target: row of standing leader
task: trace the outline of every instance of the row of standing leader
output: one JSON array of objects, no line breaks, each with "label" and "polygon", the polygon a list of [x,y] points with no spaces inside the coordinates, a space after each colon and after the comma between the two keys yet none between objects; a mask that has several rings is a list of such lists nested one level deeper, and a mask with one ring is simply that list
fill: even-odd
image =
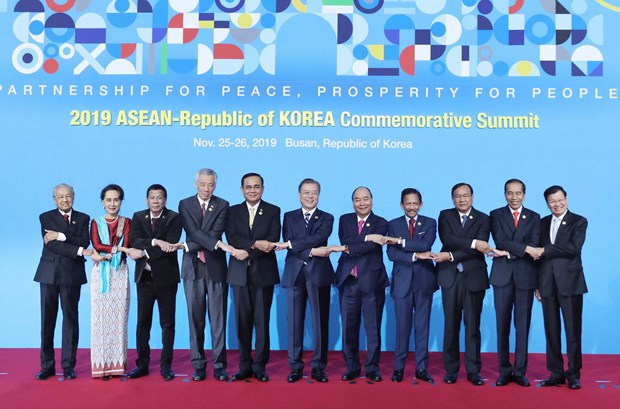
[{"label": "row of standing leader", "polygon": [[[492,211],[491,218],[473,208],[473,188],[467,183],[456,184],[451,191],[455,208],[442,211],[439,217],[439,234],[443,245],[440,253],[430,252],[436,237],[436,220],[418,214],[422,204],[422,194],[415,189],[404,189],[400,199],[405,215],[389,222],[372,213],[372,194],[367,187],[356,188],[351,196],[355,212],[341,217],[338,231],[341,245],[326,245],[333,228],[334,216],[317,209],[321,185],[313,179],[303,179],[298,188],[301,209],[285,213],[280,242],[280,209],[262,200],[263,178],[254,172],[243,176],[241,187],[245,202],[229,208],[228,202],[213,195],[218,175],[210,169],[201,169],[196,176],[197,195],[182,200],[179,206],[180,219],[166,237],[152,237],[143,248],[113,246],[108,254],[86,249],[81,254],[92,256],[95,262],[105,261],[120,251],[137,261],[135,277],[137,283],[162,281],[156,273],[154,254],[171,254],[180,249],[184,250],[182,270],[190,317],[193,379],[204,379],[206,360],[196,333],[204,330],[204,322],[192,322],[193,301],[198,297],[216,298],[220,304],[207,303],[213,331],[221,332],[210,315],[225,313],[226,301],[207,285],[197,295],[193,280],[232,284],[239,340],[240,367],[233,379],[255,378],[268,381],[266,370],[269,352],[269,315],[274,285],[280,282],[274,251],[288,249],[282,281],[288,296],[290,383],[300,379],[303,370],[302,347],[305,306],[308,300],[312,310],[314,349],[311,378],[326,382],[327,331],[329,287],[334,281],[339,288],[343,328],[343,350],[347,370],[341,379],[352,380],[362,375],[358,354],[360,319],[363,314],[368,340],[368,356],[365,366],[366,378],[377,381],[382,380],[379,368],[381,315],[385,299],[384,288],[390,285],[383,262],[382,245],[388,244],[388,257],[393,261],[392,288],[397,319],[397,337],[393,381],[402,381],[412,323],[416,340],[416,379],[434,381],[427,371],[430,304],[438,282],[441,287],[445,318],[444,355],[445,383],[455,383],[460,364],[458,334],[462,316],[466,327],[465,363],[468,380],[477,386],[484,383],[480,375],[480,311],[488,280],[484,255],[494,258],[491,281],[503,302],[496,301],[498,328],[499,387],[512,381],[526,387],[527,346],[517,345],[514,366],[508,360],[508,337],[513,305],[518,345],[528,332],[533,294],[541,301],[565,292],[558,280],[543,278],[535,261],[545,261],[545,234],[553,241],[559,227],[552,231],[542,223],[538,214],[522,206],[526,185],[518,179],[507,180],[504,188],[508,206]],[[154,185],[147,190],[148,210],[134,214],[131,232],[146,221],[158,220],[165,210],[167,223],[175,225],[176,213],[165,209],[166,193],[164,186]],[[554,218],[568,214],[566,192],[560,186],[552,186],[544,194]],[[579,335],[578,362],[572,362],[569,349],[569,371],[558,370],[558,361],[551,368],[550,384],[561,378],[579,379],[580,359],[580,321],[578,334],[571,328],[570,343]],[[101,192],[103,207],[116,218],[124,194],[119,186]],[[214,376],[220,380],[225,363],[225,346],[216,346],[219,336],[214,334]],[[580,277],[569,282],[580,295],[586,290],[581,268]],[[143,376],[148,358],[139,358],[133,375]],[[335,274],[328,257],[333,251],[341,254]],[[256,330],[256,359],[251,358],[252,329]],[[181,224],[186,232],[186,242],[179,243]],[[54,231],[45,231],[44,240],[53,240]],[[492,229],[496,248],[487,243]],[[231,254],[228,267],[223,252]],[[582,241],[578,246],[579,264]],[[227,244],[221,240],[226,231]],[[140,355],[140,337],[138,333],[138,351]],[[159,229],[151,226],[153,234]]]}]

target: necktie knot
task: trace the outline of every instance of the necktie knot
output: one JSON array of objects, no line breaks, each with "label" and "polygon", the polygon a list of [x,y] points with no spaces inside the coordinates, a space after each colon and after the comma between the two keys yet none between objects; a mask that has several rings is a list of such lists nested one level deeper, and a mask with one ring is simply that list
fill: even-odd
[{"label": "necktie knot", "polygon": [[462,221],[461,222],[463,228],[467,220],[467,215],[462,215],[461,217]]},{"label": "necktie knot", "polygon": [[203,218],[204,217],[206,213],[206,203],[203,202],[201,205],[201,210]]},{"label": "necktie knot", "polygon": [[361,234],[361,232],[363,228],[364,224],[364,220],[360,220],[359,222],[358,220],[358,234]]},{"label": "necktie knot", "polygon": [[249,226],[251,230],[252,228],[254,223],[255,215],[255,210],[252,206],[250,209]]},{"label": "necktie knot", "polygon": [[305,227],[307,228],[309,223],[310,217],[310,212],[306,212],[304,213],[304,217]]},{"label": "necktie knot", "polygon": [[70,214],[67,213],[63,214],[63,217],[67,225],[69,225],[70,222],[69,215]]}]

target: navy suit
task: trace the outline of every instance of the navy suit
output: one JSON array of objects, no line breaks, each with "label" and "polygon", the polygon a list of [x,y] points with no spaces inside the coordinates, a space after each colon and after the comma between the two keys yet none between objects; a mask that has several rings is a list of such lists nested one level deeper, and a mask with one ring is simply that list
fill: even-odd
[{"label": "navy suit", "polygon": [[149,257],[142,257],[136,260],[135,279],[137,289],[138,309],[138,318],[136,334],[136,342],[138,357],[136,362],[138,367],[148,368],[150,361],[150,350],[149,341],[155,301],[158,306],[160,324],[162,331],[162,350],[159,367],[171,369],[175,334],[176,297],[178,284],[180,280],[177,252],[164,252],[160,247],[151,245],[154,239],[160,239],[170,243],[177,243],[181,235],[181,222],[178,213],[164,208],[158,219],[151,219],[151,213],[149,209],[134,213],[132,220],[130,234],[132,246],[137,249],[145,250]]},{"label": "navy suit", "polygon": [[283,240],[291,242],[291,247],[287,253],[282,281],[282,285],[287,292],[288,317],[289,321],[288,332],[288,360],[291,370],[302,370],[304,366],[302,359],[304,327],[306,304],[310,302],[313,332],[313,342],[314,350],[312,362],[312,367],[324,370],[327,364],[329,311],[331,285],[334,281],[334,270],[329,257],[310,257],[311,248],[326,246],[333,229],[334,217],[330,214],[317,209],[313,213],[306,228],[303,209],[299,209],[285,213],[283,223]]},{"label": "navy suit", "polygon": [[566,376],[579,379],[582,362],[581,342],[582,322],[583,294],[588,292],[586,285],[581,256],[581,252],[586,238],[587,219],[579,215],[567,211],[560,224],[553,245],[550,238],[552,215],[544,217],[541,222],[541,244],[544,248],[544,254],[540,263],[538,287],[542,301],[546,340],[547,369],[557,376],[564,376],[564,368],[561,350],[561,328],[560,311],[564,324],[566,337],[568,364]]},{"label": "navy suit", "polygon": [[490,225],[489,216],[473,208],[464,226],[462,226],[459,212],[454,208],[441,211],[438,219],[439,229],[439,235],[442,242],[442,252],[450,252],[454,260],[437,264],[438,272],[438,283],[442,290],[442,300],[445,318],[444,325],[443,360],[446,374],[457,374],[460,366],[459,345],[459,335],[462,316],[465,326],[465,366],[468,374],[479,374],[481,367],[480,350],[481,346],[480,319],[485,292],[488,287],[488,279],[487,266],[484,255],[475,249],[470,248],[474,239],[488,241],[490,233]]},{"label": "navy suit", "polygon": [[[494,258],[491,270],[490,282],[493,286],[497,329],[497,342],[499,374],[505,376],[526,376],[528,357],[528,342],[534,291],[537,287],[538,283],[537,267],[535,261],[525,252],[526,246],[538,247],[540,242],[540,217],[538,213],[523,207],[519,216],[518,227],[515,227],[513,211],[508,205],[494,210],[490,214],[492,236],[497,249],[509,252],[510,256]],[[509,339],[513,313],[516,336],[514,366],[510,363],[509,352]]]},{"label": "navy suit", "polygon": [[409,349],[409,343],[412,326],[414,324],[416,370],[427,370],[428,362],[428,349],[430,318],[433,294],[438,289],[435,265],[432,260],[413,260],[414,253],[430,251],[432,246],[435,241],[437,225],[435,219],[418,215],[415,224],[415,230],[413,237],[409,236],[408,220],[404,215],[389,222],[388,236],[393,237],[399,237],[405,239],[403,244],[389,245],[387,250],[388,258],[394,263],[392,272],[391,293],[394,300],[396,319],[396,344],[394,360],[394,370],[403,370]]},{"label": "navy suit", "polygon": [[[281,229],[280,216],[280,208],[264,201],[260,201],[251,230],[249,226],[249,211],[245,201],[230,208],[228,214],[226,226],[226,235],[228,243],[235,248],[247,251],[249,255],[248,259],[241,261],[233,257],[229,259],[228,281],[233,287],[233,291],[239,347],[239,370],[243,373],[264,371],[270,355],[269,321],[274,289],[274,285],[280,282],[276,256],[273,251],[266,253],[253,247],[256,240],[265,240],[271,242],[279,242]],[[251,358],[251,345],[253,328],[256,334],[256,361]]]},{"label": "navy suit", "polygon": [[44,213],[39,216],[42,238],[46,233],[45,229],[65,234],[66,241],[54,240],[44,244],[39,264],[33,281],[40,282],[41,306],[41,369],[46,370],[55,370],[54,348],[53,342],[59,303],[59,298],[63,314],[62,335],[62,351],[61,362],[63,370],[74,369],[76,362],[76,357],[79,335],[78,307],[80,296],[81,286],[87,282],[85,270],[85,260],[83,256],[78,256],[79,247],[85,249],[90,245],[89,230],[90,216],[72,209],[69,224],[67,224],[58,208]]},{"label": "navy suit", "polygon": [[[385,219],[372,213],[366,219],[362,231],[358,234],[358,221],[356,212],[340,216],[339,223],[339,238],[342,245],[348,246],[348,252],[343,252],[339,258],[336,274],[336,285],[338,286],[343,330],[343,350],[347,371],[359,371],[361,366],[359,360],[359,336],[362,314],[363,314],[366,333],[368,354],[365,366],[366,373],[379,370],[381,338],[380,330],[385,299],[385,288],[389,286],[389,281],[383,261],[383,251],[381,246],[373,242],[365,242],[365,236],[369,234],[387,235],[388,224]],[[350,274],[355,266],[357,271],[357,279]]]},{"label": "navy suit", "polygon": [[[213,357],[213,366],[215,370],[225,369],[227,365],[226,338],[226,326],[228,293],[226,256],[224,251],[214,248],[224,232],[229,205],[227,201],[216,196],[211,196],[203,218],[201,205],[196,194],[179,202],[179,213],[186,238],[187,251],[183,255],[181,272],[189,317],[190,341],[190,357],[193,369],[202,370],[207,366],[204,352],[205,326],[205,316],[208,312],[210,325]],[[199,260],[199,251],[204,253],[205,263]]]}]

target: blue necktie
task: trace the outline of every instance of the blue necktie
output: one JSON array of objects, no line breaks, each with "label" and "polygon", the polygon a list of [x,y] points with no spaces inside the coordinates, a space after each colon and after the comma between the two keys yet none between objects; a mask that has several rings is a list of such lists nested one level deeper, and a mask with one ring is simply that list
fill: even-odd
[{"label": "blue necktie", "polygon": [[311,215],[310,212],[306,212],[304,213],[304,217],[305,227],[307,228],[309,223],[310,215]]}]

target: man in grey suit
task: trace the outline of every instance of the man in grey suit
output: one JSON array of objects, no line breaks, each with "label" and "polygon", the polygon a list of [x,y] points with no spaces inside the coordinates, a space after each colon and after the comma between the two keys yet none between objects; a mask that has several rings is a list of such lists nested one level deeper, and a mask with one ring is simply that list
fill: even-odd
[{"label": "man in grey suit", "polygon": [[302,358],[304,326],[306,305],[309,300],[311,311],[314,349],[311,378],[319,382],[328,382],[325,370],[327,365],[329,310],[331,285],[334,281],[334,270],[329,258],[330,251],[327,246],[327,241],[332,232],[334,219],[332,215],[317,208],[320,191],[320,182],[306,178],[299,184],[298,191],[301,209],[285,212],[282,232],[283,242],[276,243],[277,249],[288,249],[281,286],[286,287],[288,312],[288,360],[291,371],[286,379],[290,384],[301,379],[304,366]]},{"label": "man in grey suit", "polygon": [[211,169],[205,168],[196,172],[195,183],[197,194],[182,200],[179,204],[179,212],[183,228],[186,234],[186,241],[182,245],[185,251],[182,260],[182,276],[188,311],[190,331],[190,360],[195,371],[192,377],[193,381],[203,381],[206,377],[206,361],[204,350],[205,315],[207,311],[211,328],[214,376],[216,380],[227,381],[226,322],[228,293],[226,257],[224,250],[227,246],[221,240],[225,227],[229,203],[225,200],[213,195],[217,181],[217,173]]},{"label": "man in grey suit", "polygon": [[82,285],[86,283],[85,262],[84,256],[92,256],[94,251],[86,248],[90,245],[89,230],[90,216],[73,209],[74,195],[74,187],[63,183],[54,187],[52,196],[57,207],[40,215],[41,230],[44,246],[34,280],[40,283],[41,317],[41,369],[34,377],[39,380],[45,380],[55,375],[54,334],[59,304],[59,299],[63,315],[62,334],[62,350],[61,361],[64,379],[68,380],[76,378],[75,369],[79,332],[78,307]]},{"label": "man in grey suit", "polygon": [[[496,314],[499,375],[495,386],[504,386],[513,381],[523,387],[531,386],[526,376],[528,357],[528,342],[534,291],[537,286],[538,275],[534,257],[540,240],[540,215],[522,206],[526,191],[526,185],[519,179],[510,179],[503,185],[507,206],[496,209],[490,213],[491,231],[495,244],[493,264],[491,270],[490,282],[493,286],[495,310]],[[509,350],[510,329],[513,314],[516,336],[514,366],[510,363]]]},{"label": "man in grey suit", "polygon": [[421,193],[417,189],[407,188],[401,192],[401,207],[404,211],[404,215],[389,222],[388,237],[398,237],[397,243],[388,245],[387,253],[390,260],[394,263],[392,272],[391,291],[394,302],[396,318],[396,343],[394,359],[394,371],[391,381],[400,383],[403,379],[405,362],[408,354],[411,330],[413,323],[415,339],[416,378],[433,384],[433,377],[427,372],[428,364],[428,350],[430,318],[433,294],[438,288],[435,268],[432,258],[431,248],[436,238],[437,225],[435,219],[419,215],[419,210],[423,205]]}]

